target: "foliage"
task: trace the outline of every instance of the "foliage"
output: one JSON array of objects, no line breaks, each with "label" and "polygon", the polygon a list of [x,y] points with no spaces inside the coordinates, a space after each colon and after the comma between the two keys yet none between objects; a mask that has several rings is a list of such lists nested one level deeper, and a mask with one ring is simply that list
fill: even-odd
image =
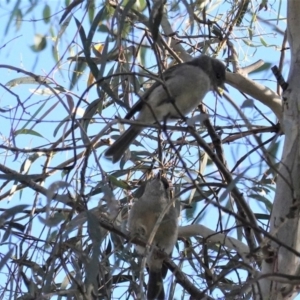
[{"label": "foliage", "polygon": [[[10,64],[0,66],[12,79],[2,76],[1,84],[0,113],[5,125],[1,131],[2,140],[1,179],[1,200],[13,198],[11,209],[4,208],[1,217],[2,250],[1,271],[6,276],[1,285],[1,296],[11,299],[41,299],[45,297],[88,299],[97,291],[99,299],[136,297],[146,287],[147,271],[140,270],[126,227],[127,214],[134,198],[141,196],[144,181],[160,171],[173,183],[174,195],[180,198],[182,206],[181,226],[189,226],[189,233],[182,231],[171,260],[167,264],[173,274],[169,273],[165,282],[171,299],[178,298],[224,297],[228,299],[251,297],[251,274],[261,266],[261,258],[255,255],[262,233],[267,234],[275,187],[278,159],[281,149],[279,128],[273,111],[236,88],[221,99],[211,93],[189,118],[188,124],[181,120],[171,125],[153,125],[145,129],[119,163],[113,165],[104,155],[105,150],[122,132],[130,122],[116,119],[124,117],[128,109],[151,84],[154,76],[170,65],[204,52],[226,62],[228,72],[248,75],[249,69],[245,68],[258,57],[267,57],[265,64],[258,62],[249,76],[261,84],[279,90],[269,69],[275,55],[270,57],[265,55],[285,47],[281,19],[281,0],[277,9],[266,1],[166,1],[164,8],[158,0],[154,6],[148,1],[75,1],[65,1],[65,7],[50,2],[29,1],[26,5],[21,1],[0,5],[9,8],[10,17],[4,30],[5,34],[21,31],[26,22],[32,23],[32,35],[31,55],[36,61],[32,69],[44,60],[48,63],[41,72]],[[140,284],[140,271],[145,275],[145,284]],[[17,197],[27,204],[23,206],[15,203]],[[44,34],[37,28],[43,23]],[[280,63],[280,71],[285,71]]]}]

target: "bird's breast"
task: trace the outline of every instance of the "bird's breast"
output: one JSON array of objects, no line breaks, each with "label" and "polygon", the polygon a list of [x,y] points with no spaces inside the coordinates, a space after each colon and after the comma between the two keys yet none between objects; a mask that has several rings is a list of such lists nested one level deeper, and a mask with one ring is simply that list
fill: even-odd
[{"label": "bird's breast", "polygon": [[210,80],[206,73],[199,68],[192,67],[190,72],[177,73],[174,77],[167,78],[166,85],[160,85],[153,90],[149,97],[147,102],[143,107],[139,115],[138,119],[142,121],[151,123],[160,122],[167,119],[181,118],[189,113],[201,103],[206,94],[211,88]]}]

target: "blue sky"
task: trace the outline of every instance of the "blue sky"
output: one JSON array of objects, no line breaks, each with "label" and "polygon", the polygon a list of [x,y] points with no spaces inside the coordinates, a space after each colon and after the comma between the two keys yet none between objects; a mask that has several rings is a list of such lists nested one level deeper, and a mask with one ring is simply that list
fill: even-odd
[{"label": "blue sky", "polygon": [[[42,20],[46,2],[50,5],[51,11],[59,11],[64,5],[63,1],[43,1],[34,10],[24,17],[18,31],[15,26],[15,18],[12,18],[10,12],[15,4],[14,0],[9,4],[0,3],[0,15],[2,19],[2,37],[0,41],[1,65],[9,65],[29,71],[39,75],[50,75],[61,85],[68,89],[73,66],[68,63],[67,58],[72,54],[64,51],[69,44],[74,54],[79,51],[81,42],[79,37],[76,33],[75,21],[72,19],[58,46],[59,51],[63,64],[57,69],[51,50],[55,43],[53,36],[56,36],[61,28],[58,24],[61,13],[53,17],[48,24]],[[0,92],[0,108],[10,110],[10,112],[0,113],[1,118],[0,137],[2,137],[2,143],[7,142],[7,137],[11,136],[11,131],[19,130],[24,126],[39,133],[41,137],[21,134],[16,136],[13,142],[20,148],[29,148],[42,146],[57,140],[64,130],[63,125],[54,137],[53,134],[54,130],[67,115],[65,108],[59,103],[51,110],[56,103],[57,99],[31,94],[36,85],[20,85],[10,89],[15,93],[20,95],[25,104],[25,111],[20,105],[16,109],[12,109],[18,105],[15,97],[2,88]],[[237,48],[240,52],[241,66],[246,66],[260,59],[272,64],[278,64],[280,53],[279,49],[282,42],[282,36],[269,34],[271,28],[261,21],[258,31],[263,32],[263,40],[258,47],[259,38],[253,40],[256,46],[248,45],[237,34],[236,41]],[[280,19],[279,6],[281,15],[285,15],[285,9],[286,1],[280,1],[270,7],[267,12],[262,11],[258,15],[264,19],[272,19],[271,23],[285,30],[285,20],[275,21]],[[18,192],[8,199],[3,199],[0,203],[0,209],[26,203],[31,204],[35,194],[29,189],[22,193]],[[232,145],[224,145],[227,160],[231,168],[235,163],[237,158],[248,152],[251,145],[246,148],[244,143],[237,142],[233,153]],[[24,155],[12,156],[3,151],[0,162],[18,172],[29,157]],[[224,119],[223,124],[233,124],[238,118],[236,111],[223,100],[218,99],[221,116],[218,120]],[[276,85],[271,70],[250,74],[251,78],[274,89]],[[255,176],[261,172],[260,165],[260,157],[253,155],[246,162],[257,168],[251,168],[251,173],[247,173],[247,165],[242,165],[237,172],[245,172],[245,176]],[[1,85],[24,75],[3,67],[0,70]],[[47,46],[45,50],[36,55],[30,48],[40,36],[46,36]],[[87,73],[85,73],[72,91],[74,92],[73,100],[76,106],[77,97],[86,87]],[[210,208],[202,218],[200,222],[213,229],[216,225],[212,217],[217,211]],[[108,172],[117,167],[101,156],[106,148],[102,146],[97,153],[104,171]],[[52,158],[51,167],[57,166],[61,161],[71,158],[74,152],[64,152]],[[38,173],[45,158],[41,157],[34,161],[30,170],[30,174]],[[89,127],[89,134],[96,134],[104,123],[100,118]],[[241,106],[245,99],[235,90],[230,88],[230,96]],[[60,171],[44,183],[47,188],[53,181],[62,179]],[[215,99],[211,93],[203,101],[210,106],[214,107]],[[275,122],[274,116],[263,106],[256,102],[254,103]],[[252,200],[253,209],[259,213],[265,208]],[[104,35],[98,32],[94,37],[94,42],[104,42]],[[92,89],[88,96],[90,103],[98,96]],[[248,116],[254,116],[253,108],[246,108],[243,112]],[[30,3],[22,0],[23,12],[30,8]],[[46,205],[46,197],[39,197],[39,207]],[[95,207],[98,203],[98,197],[89,202],[90,207]],[[85,30],[89,29],[89,21],[85,17],[83,23]],[[2,190],[2,193],[12,188],[13,181]],[[35,122],[45,114],[48,109],[49,113],[44,117],[42,122]],[[195,211],[195,215],[204,207],[199,205]],[[284,68],[283,76],[287,76],[287,63]],[[150,54],[148,62],[150,67],[153,58]],[[49,32],[50,25],[52,25],[53,37]],[[83,18],[81,14],[75,14],[78,19]],[[241,35],[246,28],[240,28]],[[92,167],[89,172],[93,175],[94,171]],[[267,124],[259,119],[259,124]],[[9,28],[5,27],[12,19]],[[87,183],[87,189],[92,184]],[[187,221],[184,215],[183,222]],[[278,140],[283,141],[283,136]],[[84,104],[80,108],[85,109]],[[272,199],[272,193],[268,198]],[[213,0],[212,4],[218,2]],[[39,224],[37,219],[35,225]],[[36,116],[32,115],[37,112]]]}]

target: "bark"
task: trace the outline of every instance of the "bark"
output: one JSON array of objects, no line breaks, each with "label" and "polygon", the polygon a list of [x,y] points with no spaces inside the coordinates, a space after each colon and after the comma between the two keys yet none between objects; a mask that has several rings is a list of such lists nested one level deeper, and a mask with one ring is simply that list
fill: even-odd
[{"label": "bark", "polygon": [[[300,252],[300,237],[299,233],[300,227],[299,217],[300,197],[300,137],[299,133],[300,117],[299,111],[300,105],[300,38],[299,30],[300,26],[300,0],[289,0],[288,5],[287,18],[288,38],[291,49],[291,59],[290,70],[288,80],[289,86],[283,95],[284,100],[283,105],[283,124],[285,135],[284,147],[277,182],[276,193],[270,223],[270,233],[285,245],[292,247],[296,251]],[[287,275],[298,276],[299,272],[299,256],[272,241],[270,253],[274,253],[273,257],[269,257],[265,256],[262,266],[262,273],[265,274],[279,273]],[[298,294],[296,285],[279,282],[281,280],[275,280],[271,281],[270,278],[264,278],[259,281],[260,295],[256,295],[255,299],[292,299]],[[281,275],[283,279],[288,276]]]}]

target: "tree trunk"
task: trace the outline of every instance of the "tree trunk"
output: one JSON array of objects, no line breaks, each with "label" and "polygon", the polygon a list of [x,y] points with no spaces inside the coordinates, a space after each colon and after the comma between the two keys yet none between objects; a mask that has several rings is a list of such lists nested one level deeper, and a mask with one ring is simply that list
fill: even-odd
[{"label": "tree trunk", "polygon": [[283,275],[275,278],[264,278],[259,281],[260,285],[260,295],[256,295],[255,299],[291,299],[298,294],[297,286],[291,284],[291,278],[288,278],[282,274],[295,276],[299,275],[299,267],[300,257],[284,247],[286,245],[294,249],[295,251],[300,252],[300,225],[299,218],[300,196],[300,138],[299,134],[300,124],[300,25],[300,0],[288,0],[287,23],[287,27],[291,58],[290,70],[288,80],[289,85],[287,90],[283,94],[283,127],[285,134],[285,139],[283,152],[277,182],[277,186],[273,209],[270,222],[270,233],[282,243],[281,245],[274,242],[269,243],[271,246],[269,254],[273,252],[273,257],[264,256],[262,271],[263,275],[276,273]]}]

